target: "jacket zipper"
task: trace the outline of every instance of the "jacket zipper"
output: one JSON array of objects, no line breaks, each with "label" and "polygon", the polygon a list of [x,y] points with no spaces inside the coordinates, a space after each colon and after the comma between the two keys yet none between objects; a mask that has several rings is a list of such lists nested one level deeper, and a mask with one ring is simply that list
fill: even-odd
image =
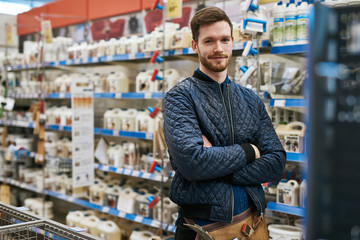
[{"label": "jacket zipper", "polygon": [[[233,131],[232,133],[233,129],[232,126],[230,122],[231,122],[230,117],[228,115],[226,106],[223,94],[219,83],[218,85],[220,92],[222,100],[226,115],[228,123],[230,130],[230,145],[231,145],[235,144],[233,142]],[[231,108],[230,111],[231,113]]]},{"label": "jacket zipper", "polygon": [[[225,103],[224,97],[221,89],[220,84],[218,84],[220,93],[221,95],[222,100],[226,115],[230,130],[230,145],[233,145],[234,143],[233,134],[233,130],[232,121],[228,115],[227,110]],[[233,190],[231,185],[232,202],[231,200],[232,210],[232,212],[231,215],[233,219],[234,209],[234,195]],[[229,107],[230,113],[231,115],[231,107],[229,103]],[[228,87],[227,85],[227,89],[228,91]],[[228,95],[228,99],[230,99],[229,97]],[[228,94],[229,96],[229,91]]]},{"label": "jacket zipper", "polygon": [[252,194],[253,196],[257,201],[260,205],[261,217],[263,217],[263,210],[261,202],[253,191],[250,187],[246,187]]},{"label": "jacket zipper", "polygon": [[226,87],[228,92],[228,96],[229,112],[230,115],[229,120],[230,118],[231,131],[232,135],[231,133],[231,145],[235,144],[234,143],[234,130],[233,126],[232,111],[231,105],[230,94],[230,89],[227,84]]}]

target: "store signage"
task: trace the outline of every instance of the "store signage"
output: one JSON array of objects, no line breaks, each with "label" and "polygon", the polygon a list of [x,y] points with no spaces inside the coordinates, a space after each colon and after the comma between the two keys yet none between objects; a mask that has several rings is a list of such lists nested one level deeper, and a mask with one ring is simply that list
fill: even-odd
[{"label": "store signage", "polygon": [[46,20],[42,21],[41,25],[42,29],[42,33],[45,39],[45,43],[51,43],[53,42],[53,38],[51,22],[50,20]]},{"label": "store signage", "polygon": [[91,185],[94,181],[94,115],[93,92],[93,85],[89,82],[87,78],[79,78],[73,80],[71,88],[72,104],[72,164],[73,188],[81,187]]},{"label": "store signage", "polygon": [[172,19],[181,18],[182,16],[182,0],[167,0],[166,14],[166,18],[168,19]]},{"label": "store signage", "polygon": [[12,43],[12,26],[9,24],[7,23],[5,24],[6,28],[6,43],[7,45],[11,45]]}]

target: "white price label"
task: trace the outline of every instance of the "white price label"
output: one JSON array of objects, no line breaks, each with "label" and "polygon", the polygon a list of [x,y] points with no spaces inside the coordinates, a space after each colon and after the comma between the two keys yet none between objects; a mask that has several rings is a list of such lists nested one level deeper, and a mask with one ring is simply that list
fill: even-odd
[{"label": "white price label", "polygon": [[157,181],[161,181],[161,175],[156,175],[155,180]]},{"label": "white price label", "polygon": [[62,98],[60,99],[65,98],[65,93],[59,93],[59,98]]},{"label": "white price label", "polygon": [[119,130],[113,130],[113,136],[119,136]]},{"label": "white price label", "polygon": [[126,175],[130,175],[132,171],[131,169],[124,169],[124,173],[122,174]]},{"label": "white price label", "polygon": [[109,212],[110,208],[108,207],[103,207],[102,210],[102,212],[107,213]]},{"label": "white price label", "polygon": [[70,196],[67,198],[68,201],[73,202],[74,201],[74,197]]},{"label": "white price label", "polygon": [[106,59],[106,61],[113,61],[113,56],[107,56]]},{"label": "white price label", "polygon": [[76,232],[79,232],[86,231],[86,229],[79,227],[73,227],[68,229],[72,230]]},{"label": "white price label", "polygon": [[151,175],[151,173],[145,172],[145,174],[144,172],[142,177],[146,179],[150,179]]},{"label": "white price label", "polygon": [[122,98],[122,93],[116,93],[115,96],[115,98]]},{"label": "white price label", "polygon": [[78,59],[75,59],[75,64],[80,64],[80,61],[82,60]]},{"label": "white price label", "polygon": [[141,223],[143,219],[143,217],[141,216],[136,216],[134,220],[136,222],[137,222]]},{"label": "white price label", "polygon": [[148,133],[147,131],[146,135],[146,139],[153,139],[153,133]]},{"label": "white price label", "polygon": [[124,169],[122,168],[117,168],[116,171],[116,173],[121,174],[123,173]]},{"label": "white price label", "polygon": [[137,177],[140,175],[140,172],[136,170],[133,170],[132,175],[132,176]]},{"label": "white price label", "polygon": [[119,212],[118,215],[118,217],[125,218],[126,214],[125,212]]},{"label": "white price label", "polygon": [[152,227],[156,227],[157,228],[161,226],[160,222],[158,221],[153,220],[151,223],[151,224]]},{"label": "white price label", "polygon": [[285,107],[286,101],[287,100],[275,100],[274,102],[274,106],[277,107]]},{"label": "white price label", "polygon": [[147,99],[152,98],[152,93],[148,92],[147,92],[145,93],[144,94],[144,98]]},{"label": "white price label", "polygon": [[109,166],[105,165],[102,167],[103,172],[104,171],[109,171]]},{"label": "white price label", "polygon": [[98,57],[93,57],[92,60],[93,63],[97,63],[98,61]]},{"label": "white price label", "polygon": [[72,64],[72,60],[68,59],[67,61],[66,59],[66,65],[71,65]]}]

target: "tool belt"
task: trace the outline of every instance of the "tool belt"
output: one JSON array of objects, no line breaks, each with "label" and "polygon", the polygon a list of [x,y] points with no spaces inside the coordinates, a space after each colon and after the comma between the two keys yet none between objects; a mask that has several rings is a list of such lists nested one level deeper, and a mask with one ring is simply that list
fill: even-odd
[{"label": "tool belt", "polygon": [[233,221],[230,223],[217,222],[203,226],[199,226],[192,220],[194,219],[184,218],[186,222],[184,225],[195,231],[197,235],[195,240],[269,240],[267,228],[265,220],[262,216],[257,216],[257,212],[255,208],[250,208],[240,214],[233,217]]}]

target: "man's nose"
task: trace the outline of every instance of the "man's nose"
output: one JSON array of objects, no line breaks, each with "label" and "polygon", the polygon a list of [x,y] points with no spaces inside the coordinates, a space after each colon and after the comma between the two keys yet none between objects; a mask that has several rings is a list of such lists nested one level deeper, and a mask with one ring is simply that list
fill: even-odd
[{"label": "man's nose", "polygon": [[223,49],[220,41],[217,41],[214,47],[214,52],[223,52]]}]

